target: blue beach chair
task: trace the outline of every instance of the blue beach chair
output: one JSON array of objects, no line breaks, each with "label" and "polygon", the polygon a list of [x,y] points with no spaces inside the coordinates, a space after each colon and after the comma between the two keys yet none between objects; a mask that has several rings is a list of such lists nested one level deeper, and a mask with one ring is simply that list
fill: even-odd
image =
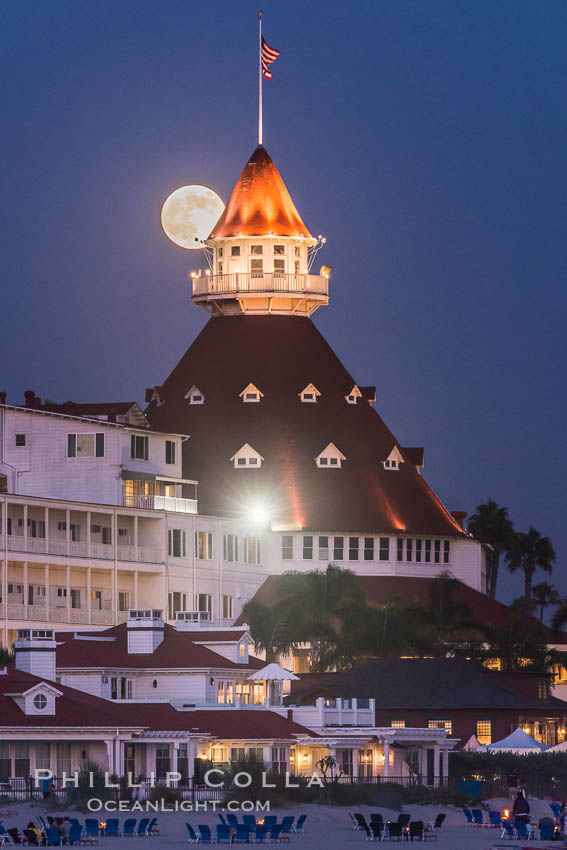
[{"label": "blue beach chair", "polygon": [[239,842],[250,843],[250,826],[246,823],[239,823],[237,827],[236,834],[233,836],[234,842]]},{"label": "blue beach chair", "polygon": [[220,823],[216,825],[216,843],[232,843],[232,838],[230,828],[227,824]]},{"label": "blue beach chair", "polygon": [[473,809],[471,810],[473,821],[473,826],[484,826],[485,824],[483,813],[482,809]]},{"label": "blue beach chair", "polygon": [[153,817],[150,822],[148,826],[146,831],[149,836],[157,835],[161,834],[158,826],[158,817]]},{"label": "blue beach chair", "polygon": [[100,832],[98,819],[92,818],[87,818],[85,821],[85,838],[99,838]]},{"label": "blue beach chair", "polygon": [[142,818],[139,823],[137,830],[137,837],[145,836],[148,834],[147,831],[150,820],[149,818]]},{"label": "blue beach chair", "polygon": [[500,827],[502,820],[500,812],[495,810],[489,810],[488,816],[489,818],[489,825],[492,827]]},{"label": "blue beach chair", "polygon": [[203,825],[199,824],[198,827],[200,835],[200,839],[199,839],[201,843],[208,843],[212,844],[215,839],[209,826],[207,825]]},{"label": "blue beach chair", "polygon": [[298,819],[292,831],[295,833],[304,833],[304,823],[307,818],[307,814],[302,814]]},{"label": "blue beach chair", "polygon": [[466,818],[467,823],[465,824],[468,826],[472,826],[473,824],[473,819],[472,814],[469,808],[463,808],[463,812]]},{"label": "blue beach chair", "polygon": [[118,818],[108,818],[106,822],[105,833],[105,837],[120,837],[120,827]]},{"label": "blue beach chair", "polygon": [[127,818],[122,829],[122,837],[135,836],[136,834],[136,818]]},{"label": "blue beach chair", "polygon": [[196,843],[199,841],[199,837],[193,828],[190,823],[186,822],[186,826],[188,834],[188,843]]},{"label": "blue beach chair", "polygon": [[62,846],[62,837],[60,832],[57,827],[48,827],[46,831],[46,845],[51,846]]},{"label": "blue beach chair", "polygon": [[515,839],[515,834],[513,826],[510,821],[502,821],[501,826],[501,838],[511,839]]},{"label": "blue beach chair", "polygon": [[81,843],[83,835],[83,827],[79,824],[72,824],[69,835],[69,843],[72,845]]}]

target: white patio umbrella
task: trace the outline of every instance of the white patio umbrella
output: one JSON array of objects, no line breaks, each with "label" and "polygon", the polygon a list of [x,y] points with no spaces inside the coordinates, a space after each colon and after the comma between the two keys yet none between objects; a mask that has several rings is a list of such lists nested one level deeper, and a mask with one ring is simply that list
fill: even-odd
[{"label": "white patio umbrella", "polygon": [[276,663],[272,662],[261,669],[253,673],[247,677],[250,680],[278,681],[291,680],[299,680],[299,677],[294,674],[290,671],[282,667]]}]

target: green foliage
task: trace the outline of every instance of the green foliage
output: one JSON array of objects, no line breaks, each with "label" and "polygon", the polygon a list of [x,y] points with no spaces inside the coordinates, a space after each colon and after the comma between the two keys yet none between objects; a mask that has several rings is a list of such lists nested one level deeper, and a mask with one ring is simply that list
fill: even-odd
[{"label": "green foliage", "polygon": [[451,754],[450,763],[451,776],[460,779],[480,779],[488,783],[484,790],[484,797],[488,798],[506,787],[506,778],[508,774],[517,774],[521,782],[526,784],[529,795],[554,797],[565,796],[567,792],[567,753],[562,752],[521,755],[510,753],[470,752],[458,751]]},{"label": "green foliage", "polygon": [[178,789],[173,787],[169,787],[165,785],[157,785],[151,788],[149,798],[151,802],[158,802],[163,800],[166,805],[169,805],[177,802],[181,802],[183,798],[182,792]]},{"label": "green foliage", "polygon": [[482,503],[476,507],[476,512],[470,516],[467,526],[468,531],[478,540],[489,545],[486,553],[487,559],[487,592],[491,598],[495,598],[499,567],[500,556],[507,551],[511,539],[514,531],[512,522],[508,516],[508,509],[499,505],[490,498],[486,503]]},{"label": "green foliage", "polygon": [[15,653],[13,645],[9,648],[0,645],[0,667],[2,667],[9,663],[13,663],[15,659]]},{"label": "green foliage", "polygon": [[506,554],[506,560],[510,573],[520,569],[524,574],[524,596],[530,598],[532,594],[532,581],[536,569],[540,569],[551,575],[556,558],[556,554],[549,538],[543,536],[532,525],[527,533],[518,533],[514,534],[508,546]]},{"label": "green foliage", "polygon": [[105,787],[105,769],[98,763],[90,760],[85,762],[78,773],[78,787],[69,787],[66,796],[67,805],[74,805],[80,807],[84,807],[89,799],[94,798],[104,801],[112,799],[114,794],[114,789]]}]

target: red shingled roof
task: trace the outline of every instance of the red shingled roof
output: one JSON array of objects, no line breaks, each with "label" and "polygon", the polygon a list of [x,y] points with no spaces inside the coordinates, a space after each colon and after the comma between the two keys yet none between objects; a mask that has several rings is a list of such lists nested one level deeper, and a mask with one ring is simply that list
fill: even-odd
[{"label": "red shingled roof", "polygon": [[69,638],[68,634],[57,633],[56,638],[62,641],[57,647],[57,668],[102,668],[119,667],[123,669],[196,669],[226,669],[235,670],[260,669],[266,664],[255,657],[250,656],[247,664],[238,664],[227,659],[223,656],[197,643],[200,633],[179,631],[167,624],[165,625],[164,640],[152,654],[127,654],[127,625],[125,623],[102,631],[92,632],[83,632],[93,637],[116,637],[115,641],[82,640]]},{"label": "red shingled roof", "polygon": [[[357,532],[394,532],[404,528],[411,533],[461,536],[462,531],[409,459],[396,471],[385,470],[382,463],[397,441],[375,410],[362,399],[355,405],[344,400],[355,382],[309,318],[293,316],[232,316],[212,318],[162,386],[163,407],[151,402],[146,411],[152,426],[192,435],[183,447],[183,476],[199,480],[199,512],[206,515],[246,516],[248,506],[256,501],[268,506],[272,520],[307,530]],[[235,469],[230,459],[246,442],[265,458],[261,469]],[[341,468],[317,468],[314,459],[332,441],[346,457]],[[238,395],[251,381],[264,393],[260,403],[246,405]],[[302,403],[298,394],[311,382],[321,394],[315,403]],[[189,405],[184,395],[196,384],[206,399],[203,405]]]},{"label": "red shingled roof", "polygon": [[266,150],[260,145],[255,150],[245,167],[233,191],[225,209],[209,238],[221,238],[239,236],[267,236],[271,234],[289,237],[297,236],[312,237],[301,218],[275,165]]}]

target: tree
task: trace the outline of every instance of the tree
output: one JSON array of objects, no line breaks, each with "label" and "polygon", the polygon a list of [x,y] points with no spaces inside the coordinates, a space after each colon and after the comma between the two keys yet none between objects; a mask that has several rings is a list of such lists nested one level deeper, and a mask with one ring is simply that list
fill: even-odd
[{"label": "tree", "polygon": [[555,630],[562,630],[567,623],[567,597],[563,597],[557,604],[557,607],[551,621],[551,627]]},{"label": "tree", "polygon": [[544,609],[550,606],[558,605],[560,598],[558,591],[550,584],[546,580],[532,586],[532,598],[537,607],[539,605],[539,619],[540,623],[543,622],[543,617]]},{"label": "tree", "polygon": [[556,652],[548,649],[546,640],[535,623],[533,628],[527,627],[525,618],[518,614],[514,614],[503,626],[484,626],[485,643],[475,659],[481,661],[491,657],[500,659],[501,669],[508,672],[512,671],[531,670],[542,672],[549,672],[557,661],[558,656]]},{"label": "tree", "polygon": [[407,636],[407,641],[414,654],[421,656],[435,655],[439,657],[445,657],[449,654],[453,654],[460,641],[456,634],[464,628],[476,629],[477,625],[468,619],[470,615],[470,606],[465,602],[456,600],[454,595],[461,588],[461,583],[448,572],[443,572],[431,581],[428,588],[428,603],[424,606],[413,606],[407,609],[410,620]]},{"label": "tree", "polygon": [[513,524],[508,515],[508,508],[500,507],[490,498],[486,503],[479,504],[476,508],[476,512],[470,516],[467,527],[468,531],[478,540],[489,545],[487,552],[487,592],[490,597],[495,597],[499,569],[500,556],[506,551],[513,532]]},{"label": "tree", "polygon": [[522,595],[514,599],[511,607],[517,612],[525,616],[534,616],[536,612],[538,604],[535,599]]},{"label": "tree", "polygon": [[530,599],[532,595],[532,581],[536,569],[540,569],[551,575],[556,558],[556,554],[549,538],[543,536],[532,525],[527,533],[515,533],[511,540],[506,553],[506,560],[509,570],[513,573],[520,568],[524,573],[524,595]]},{"label": "tree", "polygon": [[14,647],[8,648],[0,645],[0,667],[4,667],[7,663],[13,663],[15,659]]},{"label": "tree", "polygon": [[293,642],[289,637],[287,630],[287,624],[283,618],[283,612],[262,604],[253,599],[247,602],[243,608],[243,614],[250,627],[251,634],[254,640],[256,649],[265,652],[267,663],[275,661],[280,654],[287,654],[293,647]]}]

